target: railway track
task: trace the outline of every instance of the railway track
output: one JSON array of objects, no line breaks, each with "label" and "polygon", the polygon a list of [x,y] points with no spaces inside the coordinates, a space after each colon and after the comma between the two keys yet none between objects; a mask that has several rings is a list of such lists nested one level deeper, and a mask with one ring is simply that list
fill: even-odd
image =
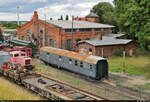
[{"label": "railway track", "polygon": [[[107,83],[100,81],[102,82],[93,80],[90,79],[90,80],[84,76],[78,75],[76,74],[74,75],[73,76],[81,78],[86,81],[90,82],[92,84],[94,83],[95,85],[94,86],[103,90],[107,90],[108,92],[108,89],[110,93],[108,94],[114,94],[112,93],[117,94],[118,94],[118,95],[120,98],[121,99],[137,100],[150,100],[150,99],[147,95],[143,95],[145,94],[141,92],[140,96],[139,93],[139,92],[133,90],[133,91],[130,90],[126,88],[116,85],[114,86]],[[108,98],[108,96],[107,96],[103,94],[104,95],[98,95],[96,96],[100,96],[105,99],[106,97],[107,101],[109,99],[109,100],[114,99],[112,98],[110,98],[112,97]],[[60,70],[64,73],[66,73],[72,75],[71,73],[64,70]],[[54,69],[58,70],[57,68]],[[114,100],[115,99],[116,99],[115,97]]]},{"label": "railway track", "polygon": [[103,82],[98,82],[97,84],[99,85],[95,86],[99,88],[104,88],[112,92],[118,93],[117,94],[122,96],[122,99],[124,97],[128,97],[129,99],[138,100],[150,100],[148,97],[144,96],[141,95],[141,96],[136,93],[137,92],[131,91],[125,88],[115,87],[111,85],[107,84]]},{"label": "railway track", "polygon": [[[9,80],[14,83],[17,84],[24,89],[26,89],[31,92],[34,92],[38,94],[42,97],[45,98],[52,99],[52,97],[56,97],[53,99],[57,99],[62,100],[60,99],[67,100],[108,100],[107,98],[101,97],[93,94],[86,91],[72,86],[66,83],[62,82],[50,77],[48,77],[40,73],[38,73],[39,77],[36,76],[32,77],[28,77],[24,79],[23,78],[21,83],[15,83],[13,79],[9,77],[3,76],[5,79]],[[41,83],[41,81],[39,84],[39,80],[40,80],[44,81]],[[37,91],[37,90],[41,90],[42,91]],[[47,96],[47,95],[51,95],[52,96]],[[49,92],[50,94],[46,93]],[[44,82],[44,85],[43,83]]]},{"label": "railway track", "polygon": [[100,96],[96,95],[87,91],[76,87],[69,84],[56,79],[41,73],[38,74],[40,74],[44,77],[51,80],[55,81],[59,83],[70,87],[76,90],[81,93],[93,98],[97,100],[108,100],[110,99]]}]

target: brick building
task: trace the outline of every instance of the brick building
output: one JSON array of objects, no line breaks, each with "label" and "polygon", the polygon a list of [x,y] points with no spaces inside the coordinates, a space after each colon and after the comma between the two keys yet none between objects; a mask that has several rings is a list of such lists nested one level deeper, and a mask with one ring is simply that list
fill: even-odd
[{"label": "brick building", "polygon": [[6,33],[3,31],[7,28],[5,27],[0,27],[1,31],[2,34]]},{"label": "brick building", "polygon": [[78,21],[87,21],[97,23],[99,23],[99,19],[100,19],[98,15],[91,11],[87,16],[83,17],[74,17],[73,20]]},{"label": "brick building", "polygon": [[[83,40],[93,39],[98,34],[102,33],[103,35],[106,34],[112,33],[112,28],[113,30],[114,26],[104,24],[96,23],[85,21],[72,21],[74,22],[67,20],[69,21],[63,20],[50,20],[48,21],[40,20],[36,11],[35,10],[32,20],[23,25],[17,29],[18,31],[18,39],[22,40],[31,41],[35,43],[37,45],[38,49],[42,46],[50,46],[54,47],[59,48],[70,50],[75,50],[76,48],[76,43],[77,45],[78,41]],[[73,44],[72,42],[73,39]],[[72,28],[73,26],[73,30]]]},{"label": "brick building", "polygon": [[104,57],[105,56],[110,57],[116,54],[117,53],[122,53],[123,51],[127,52],[125,53],[131,56],[135,54],[136,50],[136,43],[134,41],[126,39],[126,36],[123,34],[107,34],[102,37],[101,37],[100,33],[96,38],[89,40],[84,40],[77,43],[79,44],[77,44],[79,52],[86,53],[86,54],[90,54],[98,56],[100,56]]}]

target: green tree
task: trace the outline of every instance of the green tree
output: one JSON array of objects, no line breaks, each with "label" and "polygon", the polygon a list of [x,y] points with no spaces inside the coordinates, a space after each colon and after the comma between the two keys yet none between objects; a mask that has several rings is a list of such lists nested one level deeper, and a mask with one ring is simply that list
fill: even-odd
[{"label": "green tree", "polygon": [[32,43],[31,43],[26,47],[32,48],[32,55],[33,57],[36,53],[36,49],[37,49],[36,45],[35,45]]},{"label": "green tree", "polygon": [[115,13],[117,20],[117,25],[118,25],[121,32],[124,32],[128,34],[130,38],[134,39],[135,40],[137,39],[139,43],[140,46],[145,49],[150,50],[150,19],[150,4],[149,0],[116,0],[114,1],[115,7]]},{"label": "green tree", "polygon": [[0,30],[0,41],[4,41],[4,37],[3,37],[1,29]]},{"label": "green tree", "polygon": [[106,2],[101,2],[97,4],[92,8],[92,11],[97,14],[100,18],[100,23],[103,23],[115,25],[116,23],[114,13],[114,8],[110,3]]},{"label": "green tree", "polygon": [[2,27],[7,27],[9,29],[16,29],[18,27],[16,23],[10,22],[2,22],[0,23]]}]

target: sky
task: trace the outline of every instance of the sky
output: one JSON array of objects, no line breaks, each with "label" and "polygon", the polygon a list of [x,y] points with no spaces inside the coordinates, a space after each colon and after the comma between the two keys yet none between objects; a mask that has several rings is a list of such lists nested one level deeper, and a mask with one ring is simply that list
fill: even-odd
[{"label": "sky", "polygon": [[110,2],[113,6],[113,0],[0,0],[0,21],[16,21],[17,19],[17,6],[19,6],[19,16],[21,21],[27,20],[28,21],[32,18],[34,11],[37,11],[40,19],[44,19],[49,20],[49,18],[52,18],[56,20],[57,19],[61,17],[59,16],[63,15],[64,19],[67,13],[70,16],[74,16],[74,17],[78,16],[79,17],[83,17],[90,13],[90,11],[94,5],[95,5],[100,2]]}]

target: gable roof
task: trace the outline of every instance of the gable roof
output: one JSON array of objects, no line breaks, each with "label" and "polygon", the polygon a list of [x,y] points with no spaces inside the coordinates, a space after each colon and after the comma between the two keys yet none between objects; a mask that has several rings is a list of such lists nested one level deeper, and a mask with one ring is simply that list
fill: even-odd
[{"label": "gable roof", "polygon": [[[73,28],[76,28],[74,29],[79,28],[112,28],[116,26],[114,26],[105,24],[97,23],[90,22],[86,21],[73,21]],[[71,29],[72,27],[72,21],[70,20],[49,20],[51,21],[47,21],[47,22],[55,25],[59,27],[61,27],[65,29]]]},{"label": "gable roof", "polygon": [[103,35],[102,40],[98,40],[98,38],[93,39],[91,40],[87,40],[79,41],[78,44],[85,42],[86,43],[90,44],[94,46],[100,46],[113,45],[123,45],[127,44],[133,40],[123,39],[116,39],[112,37],[108,37],[104,36]]},{"label": "gable roof", "polygon": [[121,34],[105,34],[104,36],[109,37],[118,38],[116,37],[121,37],[127,34],[123,34],[119,33]]},{"label": "gable roof", "polygon": [[86,16],[87,17],[100,17],[98,15],[93,12],[89,12],[91,13]]}]

